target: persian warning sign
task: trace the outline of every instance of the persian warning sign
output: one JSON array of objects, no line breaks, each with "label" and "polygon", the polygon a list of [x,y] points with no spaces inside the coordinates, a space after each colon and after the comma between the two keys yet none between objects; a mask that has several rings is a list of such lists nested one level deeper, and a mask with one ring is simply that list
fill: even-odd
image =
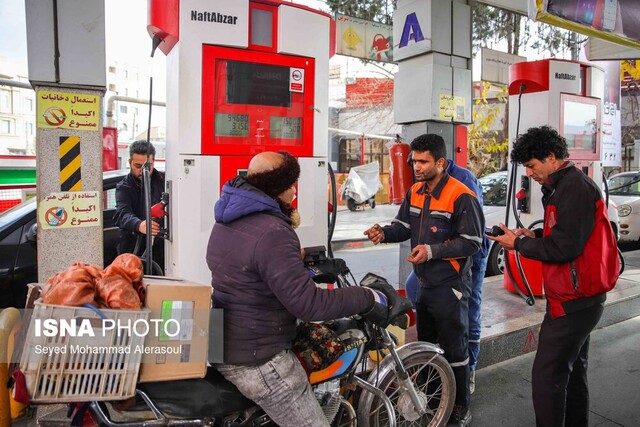
[{"label": "persian warning sign", "polygon": [[439,120],[459,122],[466,121],[465,108],[465,98],[460,96],[456,96],[445,94],[440,94],[439,99]]},{"label": "persian warning sign", "polygon": [[99,97],[96,95],[92,95],[62,92],[44,91],[38,91],[37,112],[37,128],[44,129],[61,128],[66,129],[99,131]]},{"label": "persian warning sign", "polygon": [[99,201],[99,192],[95,191],[89,191],[85,192],[77,191],[72,192],[61,192],[49,194],[44,200],[40,201],[38,209],[38,219],[39,225],[42,229],[73,228],[95,226],[101,226],[102,216]]}]

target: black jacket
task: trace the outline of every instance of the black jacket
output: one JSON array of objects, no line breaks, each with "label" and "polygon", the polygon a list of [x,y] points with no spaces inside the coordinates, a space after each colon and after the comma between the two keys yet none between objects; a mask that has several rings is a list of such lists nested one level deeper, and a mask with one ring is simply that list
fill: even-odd
[{"label": "black jacket", "polygon": [[[141,248],[137,255],[141,255],[146,247],[146,242],[145,235],[139,233],[138,228],[140,224],[145,218],[145,205],[142,188],[142,183],[130,173],[116,186],[116,211],[114,215],[114,222],[121,230],[121,237],[118,246],[118,254],[127,253],[133,253],[136,242],[138,236],[142,236]],[[151,175],[151,206],[159,202],[164,188],[164,174],[159,171],[154,169]],[[156,239],[156,241],[162,243],[161,239]],[[154,253],[154,259],[157,259],[155,252]],[[155,251],[156,245],[154,242],[154,249]]]},{"label": "black jacket", "polygon": [[411,238],[411,249],[423,243],[429,245],[432,252],[432,260],[414,266],[417,275],[427,287],[445,285],[450,286],[452,281],[458,281],[461,274],[467,274],[471,265],[471,256],[480,250],[483,240],[483,227],[484,219],[480,203],[474,193],[466,186],[445,172],[445,174],[430,194],[427,190],[426,182],[415,183],[408,191],[396,217],[389,226],[383,226],[384,242],[399,242]]},{"label": "black jacket", "polygon": [[206,258],[208,266],[212,273],[213,307],[224,309],[224,363],[243,365],[260,365],[285,349],[289,349],[296,332],[296,318],[308,321],[330,320],[356,314],[369,310],[373,304],[372,292],[362,287],[352,287],[330,290],[318,288],[311,279],[300,257],[300,243],[288,217],[283,214],[278,204],[273,199],[249,184],[240,176],[224,185],[221,196],[215,206],[215,222],[208,244]]}]

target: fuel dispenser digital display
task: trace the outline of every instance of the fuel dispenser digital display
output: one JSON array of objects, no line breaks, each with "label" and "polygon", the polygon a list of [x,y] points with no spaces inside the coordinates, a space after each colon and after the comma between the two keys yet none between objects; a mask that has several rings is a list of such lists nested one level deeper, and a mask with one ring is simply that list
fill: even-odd
[{"label": "fuel dispenser digital display", "polygon": [[314,59],[253,51],[242,51],[212,46],[203,46],[202,152],[209,154],[226,154],[241,155],[270,150],[287,150],[297,156],[310,156],[313,152],[313,84],[305,84],[305,80],[313,82],[314,68]]},{"label": "fuel dispenser digital display", "polygon": [[577,160],[600,160],[600,142],[601,100],[597,98],[592,98],[564,93],[560,95],[560,127],[559,131],[565,139],[570,153],[570,158]]}]

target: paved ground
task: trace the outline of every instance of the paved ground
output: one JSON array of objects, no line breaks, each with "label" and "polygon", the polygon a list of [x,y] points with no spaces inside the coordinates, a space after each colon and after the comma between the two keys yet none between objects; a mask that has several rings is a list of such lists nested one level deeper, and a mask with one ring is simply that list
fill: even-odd
[{"label": "paved ground", "polygon": [[[589,365],[590,405],[591,414],[589,426],[607,427],[620,426],[631,427],[640,425],[640,360],[638,353],[640,346],[640,316],[594,331],[591,338]],[[473,427],[516,426],[522,427],[535,426],[535,420],[531,397],[531,387],[530,372],[535,354],[532,353],[481,369],[477,373],[477,390],[472,396]]]}]

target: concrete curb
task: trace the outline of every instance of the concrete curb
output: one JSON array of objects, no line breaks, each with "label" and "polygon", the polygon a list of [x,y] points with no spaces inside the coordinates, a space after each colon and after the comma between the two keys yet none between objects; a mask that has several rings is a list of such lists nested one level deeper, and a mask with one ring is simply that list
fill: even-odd
[{"label": "concrete curb", "polygon": [[[530,322],[527,326],[516,328],[510,331],[490,336],[486,338],[481,338],[481,348],[477,368],[479,369],[511,359],[536,350],[537,346],[539,330],[543,317],[537,312],[528,317]],[[640,294],[635,294],[619,298],[614,295],[608,297],[602,317],[596,328],[600,329],[632,318],[640,315]]]}]

